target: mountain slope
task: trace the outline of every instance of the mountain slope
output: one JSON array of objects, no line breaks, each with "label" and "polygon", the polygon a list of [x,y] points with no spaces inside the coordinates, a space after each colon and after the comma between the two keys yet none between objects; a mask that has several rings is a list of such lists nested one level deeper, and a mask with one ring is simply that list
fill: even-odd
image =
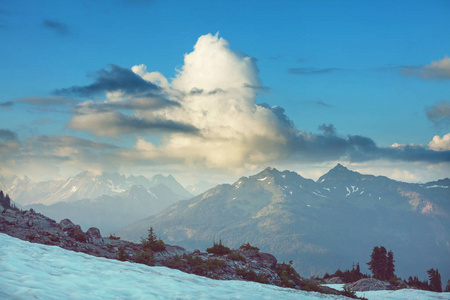
[{"label": "mountain slope", "polygon": [[157,215],[142,220],[117,232],[123,238],[138,240],[151,225],[163,239],[190,248],[205,248],[220,239],[234,248],[246,241],[256,245],[264,251],[273,253],[280,259],[294,259],[297,269],[306,275],[334,271],[338,268],[346,268],[359,261],[364,268],[373,247],[379,244],[393,250],[396,257],[398,274],[402,276],[424,274],[426,270],[434,266],[442,270],[443,277],[450,277],[448,266],[450,262],[450,180],[446,179],[438,182],[423,184],[410,184],[350,171],[339,164],[316,182],[302,177],[296,173],[268,168],[254,176],[240,178],[234,185],[221,185],[187,201],[180,201]]}]

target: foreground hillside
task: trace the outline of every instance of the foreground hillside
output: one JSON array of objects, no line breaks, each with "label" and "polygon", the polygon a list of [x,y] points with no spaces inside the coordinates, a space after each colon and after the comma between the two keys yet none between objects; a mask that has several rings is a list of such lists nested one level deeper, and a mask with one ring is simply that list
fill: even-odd
[{"label": "foreground hillside", "polygon": [[[239,281],[221,281],[184,273],[180,271],[161,267],[153,267],[103,258],[95,257],[82,253],[78,253],[62,249],[58,247],[30,243],[0,233],[0,298],[5,300],[14,299],[131,299],[302,299],[306,300],[327,299],[349,299],[343,296],[329,295],[283,288],[251,282]],[[389,297],[384,299],[405,299],[405,294],[410,299],[448,299],[448,295],[421,291],[401,290],[389,293]],[[376,294],[381,292],[370,292],[369,300],[380,299]]]},{"label": "foreground hillside", "polygon": [[260,247],[262,251],[272,253],[282,260],[293,260],[297,270],[308,276],[347,268],[358,261],[366,272],[367,256],[375,245],[383,245],[395,253],[396,273],[404,278],[411,275],[424,276],[430,267],[439,268],[444,279],[450,277],[450,179],[424,184],[413,184],[395,181],[385,177],[360,174],[349,170],[340,164],[316,181],[303,178],[298,173],[268,168],[253,176],[241,178],[232,185],[220,185],[190,200],[178,202],[159,214],[142,220],[117,232],[123,238],[138,241],[148,227],[153,226],[163,239],[190,249],[203,248],[220,239],[227,245],[235,247],[247,241]]}]

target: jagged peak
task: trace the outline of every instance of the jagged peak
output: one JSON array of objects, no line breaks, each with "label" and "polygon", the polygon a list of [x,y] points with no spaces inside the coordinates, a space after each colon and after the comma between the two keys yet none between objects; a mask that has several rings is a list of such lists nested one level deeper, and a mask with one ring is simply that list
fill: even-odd
[{"label": "jagged peak", "polygon": [[360,173],[353,171],[350,170],[341,164],[339,162],[335,167],[331,169],[325,174],[320,177],[316,182],[321,183],[329,179],[343,179],[348,177],[349,176],[356,176],[361,175]]}]

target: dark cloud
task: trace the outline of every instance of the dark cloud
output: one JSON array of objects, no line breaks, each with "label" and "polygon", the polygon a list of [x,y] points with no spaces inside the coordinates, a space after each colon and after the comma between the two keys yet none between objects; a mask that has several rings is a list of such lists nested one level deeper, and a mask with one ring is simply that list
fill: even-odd
[{"label": "dark cloud", "polygon": [[0,108],[8,108],[12,107],[14,103],[10,101],[5,101],[7,102],[1,102],[0,104]]},{"label": "dark cloud", "polygon": [[67,135],[43,135],[41,136],[37,136],[30,139],[27,142],[33,151],[40,150],[44,151],[49,150],[68,147],[70,148],[98,150],[104,151],[105,150],[109,151],[119,149],[118,147],[107,143],[94,142],[90,140],[75,137]]},{"label": "dark cloud", "polygon": [[335,136],[336,134],[336,130],[333,124],[325,125],[327,124],[323,124],[318,127],[319,130],[323,131],[324,135],[327,136]]},{"label": "dark cloud", "polygon": [[395,147],[378,147],[372,139],[367,137],[356,135],[350,135],[346,137],[337,136],[335,127],[331,124],[327,125],[324,124],[319,127],[325,134],[316,134],[301,132],[291,138],[288,144],[289,153],[289,157],[298,160],[296,161],[317,162],[330,161],[344,159],[353,162],[363,162],[381,159],[396,161],[437,163],[446,162],[450,162],[450,151],[436,151],[428,149],[420,145],[402,145]]},{"label": "dark cloud", "polygon": [[67,97],[53,96],[55,97],[28,97],[16,98],[14,99],[15,101],[35,106],[72,106],[78,103],[79,102],[78,100],[73,98]]},{"label": "dark cloud", "polygon": [[437,126],[441,125],[448,126],[450,125],[450,101],[444,100],[441,101],[432,106],[426,107],[425,111],[426,111],[427,118],[431,121]]},{"label": "dark cloud", "polygon": [[98,136],[115,136],[125,134],[131,134],[151,132],[179,133],[194,134],[198,134],[198,129],[192,125],[159,118],[146,119],[138,117],[134,115],[125,114],[119,111],[111,111],[107,112],[93,112],[86,114],[82,114],[74,115],[69,125],[72,129],[89,131]]},{"label": "dark cloud", "polygon": [[260,85],[252,85],[246,84],[245,87],[258,91],[270,92],[270,88],[266,86]]},{"label": "dark cloud", "polygon": [[125,101],[111,102],[103,102],[101,103],[95,102],[82,106],[82,110],[88,109],[92,112],[93,111],[100,112],[104,112],[116,110],[138,110],[142,111],[151,110],[157,110],[169,107],[176,107],[180,106],[180,103],[160,97],[145,97],[141,98],[133,98]]},{"label": "dark cloud", "polygon": [[[11,153],[17,152],[17,150],[19,147],[19,142],[16,133],[10,130],[6,129],[0,129],[0,154]],[[0,161],[2,159],[1,155],[0,157]]]},{"label": "dark cloud", "polygon": [[6,142],[7,141],[17,141],[17,134],[14,132],[10,130],[6,129],[0,129],[0,139]]},{"label": "dark cloud", "polygon": [[286,116],[284,108],[283,108],[279,106],[270,106],[269,104],[265,103],[260,103],[262,104],[257,104],[258,106],[263,107],[271,111],[285,127],[286,128],[291,129],[289,130],[295,129],[295,126],[293,122]]},{"label": "dark cloud", "polygon": [[327,74],[341,71],[345,71],[343,69],[337,68],[326,68],[322,69],[312,68],[292,68],[288,69],[288,71],[290,74],[297,75],[316,75]]},{"label": "dark cloud", "polygon": [[42,27],[46,29],[50,30],[58,34],[58,35],[65,36],[70,34],[70,31],[68,26],[64,23],[54,20],[45,19],[42,23]]},{"label": "dark cloud", "polygon": [[96,78],[94,83],[86,86],[75,86],[54,91],[54,95],[75,95],[83,97],[90,97],[100,93],[121,91],[129,95],[153,96],[159,91],[159,87],[150,82],[146,81],[132,71],[132,70],[111,64],[110,66],[111,72],[103,69],[97,72],[95,76]]}]

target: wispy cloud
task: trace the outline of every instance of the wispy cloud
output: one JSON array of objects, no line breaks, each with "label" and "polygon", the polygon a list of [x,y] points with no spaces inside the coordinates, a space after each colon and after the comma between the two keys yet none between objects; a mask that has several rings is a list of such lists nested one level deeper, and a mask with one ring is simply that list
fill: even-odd
[{"label": "wispy cloud", "polygon": [[290,74],[297,75],[316,75],[327,74],[337,72],[345,71],[344,69],[336,68],[321,68],[323,69],[315,68],[292,68],[288,69],[288,71]]},{"label": "wispy cloud", "polygon": [[27,97],[15,98],[14,100],[18,102],[27,104],[35,106],[46,106],[44,107],[53,106],[73,106],[75,105],[80,101],[74,98],[57,96],[52,96],[54,97]]},{"label": "wispy cloud", "polygon": [[62,22],[54,20],[46,19],[42,22],[42,27],[47,30],[53,31],[54,32],[61,36],[66,36],[70,34],[71,32],[68,25]]},{"label": "wispy cloud", "polygon": [[5,102],[1,102],[0,104],[0,108],[5,108],[3,109],[10,108],[15,104],[11,101],[7,101]]},{"label": "wispy cloud", "polygon": [[301,103],[304,103],[310,105],[316,105],[314,106],[329,108],[333,106],[331,105],[326,103],[320,100],[312,101],[314,100],[307,100],[305,101],[301,101]]}]

